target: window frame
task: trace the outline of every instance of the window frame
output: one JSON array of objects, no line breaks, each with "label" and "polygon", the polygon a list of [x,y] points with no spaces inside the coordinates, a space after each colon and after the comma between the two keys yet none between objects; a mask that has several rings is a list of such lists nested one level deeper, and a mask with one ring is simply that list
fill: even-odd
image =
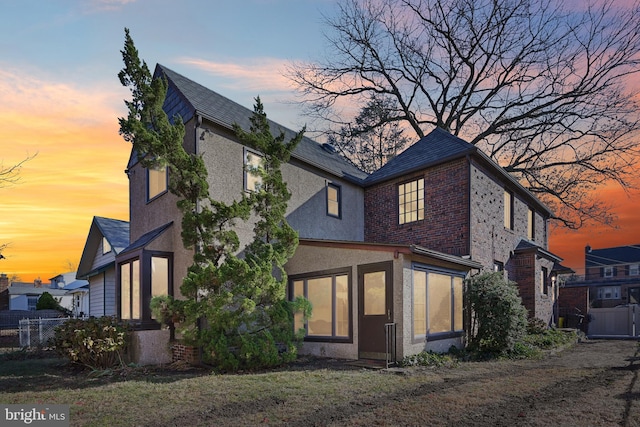
[{"label": "window frame", "polygon": [[631,263],[633,264],[629,264],[629,276],[635,276],[640,275],[640,264],[638,263]]},{"label": "window frame", "polygon": [[111,252],[112,250],[111,244],[109,242],[107,238],[103,236],[102,241],[102,254],[105,255]]},{"label": "window frame", "polygon": [[[341,219],[342,209],[342,197],[341,186],[333,183],[327,183],[326,188],[326,212],[327,216],[336,218]],[[336,200],[334,201],[330,199],[330,189],[335,190],[336,194]],[[337,214],[332,213],[330,208],[331,206],[331,202],[335,203],[337,210]]]},{"label": "window frame", "polygon": [[[463,336],[464,332],[465,316],[463,303],[464,299],[464,280],[467,273],[451,270],[443,269],[418,263],[412,263],[411,290],[411,295],[412,299],[411,308],[411,333],[412,343],[418,343],[443,339],[446,339]],[[448,276],[450,280],[449,296],[450,300],[450,311],[451,317],[449,321],[450,329],[446,331],[430,333],[431,327],[431,320],[429,310],[429,274]],[[424,323],[425,330],[424,334],[416,334],[416,300],[415,273],[425,273],[424,308],[425,318]],[[459,323],[461,329],[455,329]],[[460,281],[458,283],[454,282],[456,278]],[[459,308],[459,313],[456,317],[456,312]],[[455,293],[457,288],[460,294]]]},{"label": "window frame", "polygon": [[[116,272],[117,276],[116,281],[116,292],[117,316],[121,320],[129,323],[138,329],[158,329],[161,325],[153,319],[150,307],[150,303],[153,296],[153,275],[152,270],[153,258],[162,258],[167,260],[167,284],[166,295],[173,296],[173,253],[169,252],[141,250],[132,253],[125,259],[118,261]],[[129,265],[129,277],[130,281],[129,286],[129,299],[130,311],[133,307],[133,304],[140,304],[140,314],[139,318],[133,318],[133,311],[128,318],[123,318],[122,301],[123,284],[122,269],[123,265]],[[133,301],[134,292],[133,291],[131,281],[133,277],[133,268],[131,267],[134,262],[138,262],[139,300],[138,302]]]},{"label": "window frame", "polygon": [[[148,203],[158,198],[168,192],[168,178],[169,172],[167,166],[162,168],[146,168],[146,189],[147,203]],[[159,191],[152,193],[151,188],[151,172],[163,172],[164,176],[164,186],[159,186]],[[156,182],[161,183],[161,179]]]},{"label": "window frame", "polygon": [[549,294],[549,288],[550,278],[548,269],[545,267],[541,267],[540,275],[541,281],[541,287],[540,287],[542,295],[548,296]]},{"label": "window frame", "polygon": [[504,228],[510,230],[514,230],[514,193],[506,188],[504,188],[503,199],[504,221]]},{"label": "window frame", "polygon": [[527,236],[530,241],[535,241],[535,223],[536,213],[535,211],[532,207],[528,207],[527,220]]},{"label": "window frame", "polygon": [[[617,300],[621,299],[621,286],[598,286],[597,300]],[[605,291],[606,290],[610,291],[611,296],[606,296]]]},{"label": "window frame", "polygon": [[[351,343],[353,343],[353,328],[354,324],[353,315],[353,284],[352,269],[348,267],[333,269],[294,275],[289,276],[288,290],[289,300],[293,301],[297,296],[294,289],[295,283],[302,281],[303,287],[303,297],[308,298],[308,280],[332,277],[332,293],[331,297],[332,301],[332,335],[309,335],[308,320],[304,321],[302,327],[306,330],[304,341],[309,342]],[[347,276],[347,305],[348,335],[344,336],[336,335],[336,276]],[[297,329],[294,321],[294,329]]]},{"label": "window frame", "polygon": [[607,278],[611,278],[615,276],[614,267],[610,266],[607,266],[603,267],[603,277]]},{"label": "window frame", "polygon": [[[424,221],[426,210],[426,195],[425,178],[424,176],[399,183],[396,187],[397,197],[397,204],[398,224],[401,225]],[[416,190],[406,190],[406,186],[414,183],[416,186]],[[415,202],[416,206],[416,210],[408,209],[406,208]],[[407,199],[407,195],[415,195],[415,199],[411,198]],[[415,214],[416,219],[412,219],[412,214]],[[408,215],[411,215],[408,219]]]},{"label": "window frame", "polygon": [[[243,187],[244,191],[249,192],[254,192],[259,191],[262,184],[262,176],[258,175],[253,175],[249,168],[249,156],[256,156],[259,160],[259,165],[258,167],[263,165],[264,159],[264,155],[254,150],[244,147],[243,154]],[[254,188],[249,188],[250,181],[254,183]],[[252,169],[254,167],[252,163],[251,165]]]}]

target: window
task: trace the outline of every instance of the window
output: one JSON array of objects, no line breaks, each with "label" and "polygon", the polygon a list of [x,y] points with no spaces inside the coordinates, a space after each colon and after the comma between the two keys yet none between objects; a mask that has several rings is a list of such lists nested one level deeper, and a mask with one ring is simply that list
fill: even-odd
[{"label": "window", "polygon": [[612,267],[604,267],[603,270],[603,277],[608,277],[606,278],[614,277],[614,268]]},{"label": "window", "polygon": [[504,271],[504,263],[500,261],[494,260],[493,265],[493,271],[495,272],[499,272]]},{"label": "window", "polygon": [[424,179],[420,179],[399,185],[398,189],[399,201],[399,224],[403,224],[413,222],[424,219]]},{"label": "window", "polygon": [[598,299],[620,299],[620,286],[610,286],[606,287],[599,287],[598,290]]},{"label": "window", "polygon": [[534,241],[535,239],[535,211],[529,207],[528,212],[528,221],[527,236],[529,240]]},{"label": "window", "polygon": [[110,244],[106,238],[107,237],[103,237],[102,240],[102,253],[105,254],[109,253],[112,249]]},{"label": "window", "polygon": [[120,265],[120,318],[124,320],[141,319],[141,308],[142,304],[141,300],[140,283],[140,263],[137,259]]},{"label": "window", "polygon": [[541,271],[541,290],[542,294],[547,295],[548,295],[549,291],[549,278],[548,269],[542,266]]},{"label": "window", "polygon": [[27,296],[27,309],[31,311],[36,311],[37,307],[37,303],[40,296]]},{"label": "window", "polygon": [[307,338],[316,339],[345,340],[350,338],[351,332],[351,316],[350,305],[351,297],[350,274],[346,269],[342,271],[298,278],[293,278],[290,283],[290,294],[293,299],[300,296],[307,298],[312,307],[312,314],[305,324],[301,315],[297,314],[294,320],[294,326],[296,330],[305,329]]},{"label": "window", "polygon": [[631,264],[629,267],[629,275],[633,276],[640,275],[640,264]]},{"label": "window", "polygon": [[262,185],[262,177],[260,174],[260,170],[263,164],[263,157],[256,153],[245,149],[245,161],[244,165],[245,171],[245,191],[258,191]]},{"label": "window", "polygon": [[167,191],[167,182],[168,177],[166,168],[148,168],[147,171],[147,200],[149,201],[153,199]]},{"label": "window", "polygon": [[513,230],[513,193],[506,190],[504,192],[504,227],[508,229]]},{"label": "window", "polygon": [[413,333],[414,339],[422,339],[433,334],[447,334],[463,331],[463,277],[448,273],[418,269],[413,270]]},{"label": "window", "polygon": [[341,217],[341,189],[339,186],[332,184],[328,184],[326,188],[327,192],[327,215],[339,218]]}]

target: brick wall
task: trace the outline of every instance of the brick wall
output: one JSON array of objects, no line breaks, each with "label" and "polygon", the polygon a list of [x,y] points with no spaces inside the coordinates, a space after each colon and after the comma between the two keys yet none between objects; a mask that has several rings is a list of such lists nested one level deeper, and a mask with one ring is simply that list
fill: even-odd
[{"label": "brick wall", "polygon": [[199,364],[199,352],[197,347],[180,344],[175,344],[171,347],[172,351],[172,362],[183,361],[192,364]]},{"label": "brick wall", "polygon": [[527,310],[530,317],[535,316],[536,308],[536,276],[535,253],[520,253],[514,255],[506,267],[509,272],[509,279],[516,282],[518,285],[519,292],[523,305]]},{"label": "brick wall", "polygon": [[[458,159],[435,167],[367,188],[365,192],[365,241],[371,242],[420,245],[428,248],[455,255],[465,255],[469,253],[469,241],[468,196],[469,192],[468,165],[466,159]],[[398,224],[398,184],[420,178],[425,178],[425,220],[404,224]]]},{"label": "brick wall", "polygon": [[[580,314],[586,316],[588,312],[589,302],[589,286],[580,286],[578,287],[561,287],[559,290],[559,316],[565,318],[565,325],[569,327],[577,327],[576,315]],[[585,320],[582,325],[583,331],[586,331],[587,323]]]}]

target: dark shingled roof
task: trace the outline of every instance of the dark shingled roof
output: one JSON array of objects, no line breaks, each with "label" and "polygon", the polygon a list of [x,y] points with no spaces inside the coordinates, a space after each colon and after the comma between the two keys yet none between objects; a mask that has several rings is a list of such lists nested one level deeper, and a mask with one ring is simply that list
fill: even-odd
[{"label": "dark shingled roof", "polygon": [[451,134],[443,129],[437,128],[425,136],[387,163],[381,168],[365,179],[365,185],[370,185],[400,176],[463,156],[477,151],[476,147],[460,138]]},{"label": "dark shingled roof", "polygon": [[96,216],[93,219],[103,235],[107,240],[116,254],[120,252],[129,245],[129,222],[125,221]]},{"label": "dark shingled roof", "polygon": [[123,254],[137,249],[143,248],[153,241],[163,233],[168,228],[173,225],[173,221],[172,221],[148,232],[143,235],[137,240],[130,245],[122,252]]},{"label": "dark shingled roof", "polygon": [[[250,126],[250,121],[253,111],[159,64],[156,67],[155,75],[164,74],[168,80],[169,86],[164,106],[165,111],[170,118],[179,115],[185,123],[197,115],[228,129],[232,129],[233,124],[237,123],[244,129],[248,130]],[[304,137],[293,152],[292,157],[319,168],[337,176],[359,184],[366,178],[367,174],[357,168],[338,154],[326,149],[320,144],[308,138]],[[270,120],[272,134],[277,135],[282,130],[288,138],[292,138],[296,133]]]},{"label": "dark shingled roof", "polygon": [[640,244],[635,245],[629,245],[599,249],[592,249],[588,246],[585,254],[586,268],[591,267],[610,266],[623,264],[640,263]]}]

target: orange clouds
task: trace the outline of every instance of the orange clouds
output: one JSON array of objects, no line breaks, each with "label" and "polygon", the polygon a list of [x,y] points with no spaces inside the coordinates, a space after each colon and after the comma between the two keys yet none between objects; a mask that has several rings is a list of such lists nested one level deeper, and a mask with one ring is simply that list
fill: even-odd
[{"label": "orange clouds", "polygon": [[[563,229],[552,229],[550,234],[549,247],[552,252],[564,258],[563,265],[572,267],[580,275],[584,274],[584,248],[587,244],[596,249],[640,243],[640,191],[636,190],[627,193],[615,183],[598,190],[598,196],[612,205],[614,212],[618,218],[614,227],[604,226],[589,226],[582,230],[574,231]],[[635,182],[636,187],[640,182]]]},{"label": "orange clouds", "polygon": [[18,274],[24,282],[39,277],[45,280],[68,270],[69,265],[78,263],[94,214],[128,220],[128,184],[124,171],[131,147],[118,134],[117,117],[124,114],[124,108],[117,109],[127,95],[125,88],[112,87],[105,90],[77,87],[70,83],[51,82],[19,71],[0,70],[0,92],[3,102],[0,106],[0,126],[1,162],[7,167],[37,153],[33,159],[25,163],[20,171],[20,180],[16,185],[0,188],[0,244],[10,245],[2,252],[6,259],[0,261],[0,271],[11,275]]}]

